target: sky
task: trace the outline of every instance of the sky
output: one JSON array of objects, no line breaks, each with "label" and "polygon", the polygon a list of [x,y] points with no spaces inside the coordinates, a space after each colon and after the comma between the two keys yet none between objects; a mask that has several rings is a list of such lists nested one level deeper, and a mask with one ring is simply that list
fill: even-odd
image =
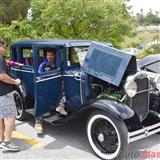
[{"label": "sky", "polygon": [[129,4],[133,6],[131,10],[132,10],[134,15],[137,13],[140,13],[140,11],[142,8],[145,15],[148,11],[149,13],[150,8],[151,8],[153,12],[158,11],[160,16],[160,0],[130,0]]}]

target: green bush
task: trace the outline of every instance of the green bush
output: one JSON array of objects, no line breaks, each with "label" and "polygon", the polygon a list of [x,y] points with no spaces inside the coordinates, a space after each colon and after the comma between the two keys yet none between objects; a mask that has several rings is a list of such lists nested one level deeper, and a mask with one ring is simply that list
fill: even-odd
[{"label": "green bush", "polygon": [[150,54],[160,54],[160,44],[155,44],[151,46],[142,50],[139,55],[138,58],[142,58]]}]

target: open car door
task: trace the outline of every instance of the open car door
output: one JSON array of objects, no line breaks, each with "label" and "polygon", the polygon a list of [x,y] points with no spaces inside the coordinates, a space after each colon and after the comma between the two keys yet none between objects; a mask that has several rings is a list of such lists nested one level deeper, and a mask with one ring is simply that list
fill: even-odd
[{"label": "open car door", "polygon": [[[55,46],[46,46],[38,45],[40,46],[35,46],[33,47],[34,51],[35,67],[35,78],[34,82],[35,88],[35,116],[41,116],[46,113],[49,112],[50,112],[59,104],[59,100],[61,95],[61,68],[60,70],[61,62],[61,52],[59,47]],[[47,48],[52,49],[52,48],[56,50],[56,67],[54,70],[45,72],[41,74],[38,73],[38,69],[40,64],[44,59],[46,55],[45,51]]]}]

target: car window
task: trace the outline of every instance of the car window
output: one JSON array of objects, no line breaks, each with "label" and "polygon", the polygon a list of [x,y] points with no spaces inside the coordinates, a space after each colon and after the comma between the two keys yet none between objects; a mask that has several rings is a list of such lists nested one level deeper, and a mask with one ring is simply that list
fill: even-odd
[{"label": "car window", "polygon": [[12,57],[11,57],[13,61],[14,61],[24,64],[26,66],[33,66],[34,64],[33,57],[33,53],[32,48],[13,48],[12,51]]},{"label": "car window", "polygon": [[69,66],[78,65],[82,65],[86,54],[88,50],[88,47],[71,47],[73,48],[68,48],[67,54],[68,58],[67,56],[67,63],[68,61],[67,65]]},{"label": "car window", "polygon": [[39,49],[39,53],[38,51],[39,55],[39,64],[43,62],[46,58],[45,52],[44,49]]},{"label": "car window", "polygon": [[85,50],[79,50],[77,53],[80,65],[82,66],[83,64],[83,62],[87,53],[88,49],[83,49]]},{"label": "car window", "polygon": [[148,70],[152,72],[159,73],[160,75],[160,62],[155,62],[157,63],[154,63],[145,67],[147,71]]},{"label": "car window", "polygon": [[29,48],[25,49],[26,48],[22,49],[22,57],[24,65],[31,66],[35,65],[34,64],[33,57],[33,50],[31,48],[27,49]]}]

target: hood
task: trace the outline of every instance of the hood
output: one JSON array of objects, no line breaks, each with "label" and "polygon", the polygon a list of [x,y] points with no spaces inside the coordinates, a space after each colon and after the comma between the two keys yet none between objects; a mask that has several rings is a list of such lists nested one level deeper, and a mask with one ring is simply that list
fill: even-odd
[{"label": "hood", "polygon": [[83,63],[82,70],[86,73],[100,79],[110,83],[116,86],[119,86],[123,78],[124,74],[128,71],[136,71],[137,69],[136,61],[136,57],[132,55],[130,55],[122,51],[96,42],[92,42],[87,53]]}]

